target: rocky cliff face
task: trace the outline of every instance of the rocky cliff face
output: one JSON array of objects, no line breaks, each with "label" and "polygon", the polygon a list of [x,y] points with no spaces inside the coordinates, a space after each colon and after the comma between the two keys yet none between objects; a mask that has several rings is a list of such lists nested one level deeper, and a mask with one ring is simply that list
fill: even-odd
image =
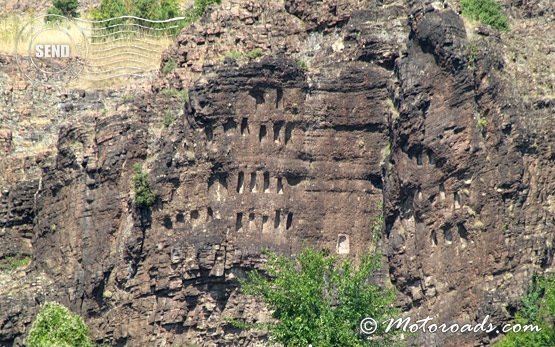
[{"label": "rocky cliff face", "polygon": [[[544,2],[506,3],[513,16],[513,31],[502,35],[464,21],[457,13],[458,2],[387,1],[257,2],[229,0],[210,10],[200,22],[183,31],[165,57],[175,59],[179,68],[127,103],[121,92],[97,93],[86,91],[51,93],[39,103],[56,109],[54,124],[40,125],[39,149],[30,136],[35,112],[20,113],[26,91],[9,78],[10,98],[1,109],[0,149],[7,158],[0,163],[0,260],[18,254],[32,254],[32,264],[24,271],[0,275],[0,315],[0,345],[20,346],[39,303],[56,299],[85,317],[96,341],[118,346],[199,344],[205,346],[252,346],[268,344],[263,331],[241,331],[229,324],[230,318],[263,323],[270,318],[262,304],[240,293],[237,279],[264,262],[259,252],[266,247],[290,255],[306,244],[355,258],[374,249],[372,229],[377,215],[384,214],[386,223],[379,246],[387,259],[384,270],[399,293],[399,305],[411,318],[433,316],[436,321],[471,323],[490,315],[497,324],[509,320],[533,274],[551,270],[555,206],[555,134],[553,130],[553,39],[521,40],[554,17]],[[134,162],[142,164],[160,198],[150,211],[135,209],[130,179]],[[449,336],[432,334],[411,337],[410,344],[432,346],[487,346],[496,336],[476,335]],[[190,89],[188,102],[159,93],[166,88]],[[168,129],[161,122],[167,114],[177,119]],[[248,58],[252,49],[261,49],[263,57]],[[5,77],[14,66],[4,59]],[[244,53],[237,59],[230,59],[229,51]]]}]

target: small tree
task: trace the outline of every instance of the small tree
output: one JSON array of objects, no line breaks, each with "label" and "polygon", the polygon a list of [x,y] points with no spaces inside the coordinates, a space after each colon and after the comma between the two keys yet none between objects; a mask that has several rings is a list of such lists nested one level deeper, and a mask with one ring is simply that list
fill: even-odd
[{"label": "small tree", "polygon": [[379,322],[391,317],[396,311],[392,306],[395,297],[393,293],[369,282],[369,278],[380,265],[378,256],[363,258],[361,265],[356,268],[350,260],[343,260],[306,248],[294,259],[269,253],[269,258],[265,268],[266,274],[256,271],[249,272],[247,280],[242,282],[242,288],[246,293],[260,297],[273,311],[273,316],[278,322],[270,325],[269,330],[273,340],[286,346],[306,346],[310,345],[322,347],[343,346],[347,347],[358,346],[378,346],[391,345],[391,337],[385,334],[380,326],[371,340],[357,332],[362,319],[370,317]]},{"label": "small tree", "polygon": [[87,326],[81,317],[73,313],[68,309],[62,305],[51,302],[46,302],[41,308],[33,323],[26,342],[26,347],[94,347],[89,337],[89,331]]},{"label": "small tree", "polygon": [[509,30],[508,18],[503,14],[501,6],[494,0],[461,0],[461,4],[462,14],[466,17],[477,20],[498,30],[505,31]]},{"label": "small tree", "polygon": [[511,332],[494,345],[496,347],[534,347],[555,346],[555,328],[554,324],[555,310],[555,275],[548,278],[534,278],[533,282],[529,289],[527,294],[523,301],[521,310],[517,313],[513,324],[528,325],[537,325],[542,331],[531,331]]},{"label": "small tree", "polygon": [[57,15],[63,16],[69,18],[75,18],[79,16],[77,10],[79,6],[78,0],[53,0],[52,7],[48,9],[48,14]]},{"label": "small tree", "polygon": [[156,199],[157,195],[150,187],[147,174],[143,172],[141,164],[137,163],[133,167],[134,174],[133,179],[134,190],[135,196],[135,203],[137,207],[143,208],[147,208],[151,207],[154,203]]}]

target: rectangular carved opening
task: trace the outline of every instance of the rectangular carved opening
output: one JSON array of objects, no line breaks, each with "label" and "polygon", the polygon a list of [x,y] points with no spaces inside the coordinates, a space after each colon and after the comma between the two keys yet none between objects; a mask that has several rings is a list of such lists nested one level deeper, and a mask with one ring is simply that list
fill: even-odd
[{"label": "rectangular carved opening", "polygon": [[248,227],[250,232],[258,230],[257,229],[255,221],[255,213],[250,211],[248,219],[249,221],[249,225]]},{"label": "rectangular carved opening", "polygon": [[259,135],[259,142],[263,142],[262,141],[265,137],[266,139],[267,133],[266,125],[262,125],[260,126]]},{"label": "rectangular carved opening", "polygon": [[444,238],[445,240],[448,244],[452,242],[453,240],[453,235],[451,226],[446,226],[443,228]]},{"label": "rectangular carved opening", "polygon": [[269,172],[264,172],[264,191],[265,193],[269,193],[270,189],[270,176]]},{"label": "rectangular carved opening", "polygon": [[243,213],[239,212],[236,217],[236,223],[235,227],[236,231],[240,231],[242,229],[243,223]]},{"label": "rectangular carved opening", "polygon": [[239,193],[243,193],[244,185],[244,172],[240,171],[238,175],[237,192]]},{"label": "rectangular carved opening", "polygon": [[276,109],[280,108],[282,105],[283,94],[283,90],[280,88],[279,87],[276,91],[276,103],[275,105]]},{"label": "rectangular carved opening", "polygon": [[457,226],[459,237],[460,235],[461,240],[466,241],[468,240],[468,232],[464,224],[458,224]]},{"label": "rectangular carved opening", "polygon": [[284,123],[283,121],[279,121],[273,124],[273,138],[274,142],[278,143],[281,141],[280,137],[280,133]]},{"label": "rectangular carved opening", "polygon": [[269,218],[267,215],[263,215],[262,218],[262,232],[265,233],[269,232],[271,231],[267,229],[270,227],[268,222]]},{"label": "rectangular carved opening", "polygon": [[439,188],[440,198],[443,200],[445,200],[446,197],[444,184],[442,183],[440,183]]},{"label": "rectangular carved opening", "polygon": [[339,236],[338,234],[337,244],[336,249],[337,247],[337,253],[340,254],[349,254],[350,252],[350,247],[349,236],[344,234],[340,234]]},{"label": "rectangular carved opening", "polygon": [[237,125],[234,119],[230,118],[223,124],[224,132],[226,133],[236,128],[237,126]]},{"label": "rectangular carved opening", "polygon": [[243,118],[241,124],[241,135],[245,136],[247,134],[245,133],[250,133],[250,131],[248,125],[248,118]]},{"label": "rectangular carved opening", "polygon": [[211,207],[207,207],[207,221],[209,221],[213,219],[213,211]]},{"label": "rectangular carved opening", "polygon": [[212,141],[213,139],[213,131],[212,126],[211,124],[209,124],[204,127],[205,134],[207,141]]},{"label": "rectangular carved opening", "polygon": [[293,215],[290,211],[287,215],[286,224],[286,230],[289,230],[291,228],[293,220]]},{"label": "rectangular carved opening", "polygon": [[274,228],[278,230],[281,224],[281,215],[280,210],[276,210],[275,212],[274,223]]},{"label": "rectangular carved opening", "polygon": [[250,183],[250,192],[256,193],[257,191],[257,174],[256,172],[252,172],[251,174]]},{"label": "rectangular carved opening", "polygon": [[457,193],[459,192],[455,192],[454,195],[454,208],[457,209],[461,207],[461,199],[460,194]]}]

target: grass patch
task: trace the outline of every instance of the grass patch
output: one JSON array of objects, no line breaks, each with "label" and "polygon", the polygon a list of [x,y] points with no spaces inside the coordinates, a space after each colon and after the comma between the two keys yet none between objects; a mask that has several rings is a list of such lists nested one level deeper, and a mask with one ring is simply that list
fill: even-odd
[{"label": "grass patch", "polygon": [[509,31],[509,24],[507,16],[504,15],[502,11],[501,5],[494,0],[462,0],[460,1],[463,16],[479,21],[484,24],[488,25],[500,31]]},{"label": "grass patch", "polygon": [[296,62],[297,66],[304,71],[308,71],[308,63],[303,59],[297,59]]},{"label": "grass patch", "polygon": [[160,94],[170,96],[181,99],[182,101],[187,102],[189,101],[188,90],[181,90],[171,89],[161,90]]},{"label": "grass patch", "polygon": [[166,75],[173,71],[177,66],[177,64],[174,58],[172,57],[170,57],[163,66],[162,71],[163,74]]},{"label": "grass patch", "polygon": [[477,121],[477,125],[480,130],[481,131],[485,131],[486,128],[488,124],[488,122],[486,118],[482,116],[478,116]]},{"label": "grass patch", "polygon": [[164,116],[163,120],[163,124],[165,128],[167,128],[169,127],[175,122],[176,118],[174,115],[169,112],[167,112]]},{"label": "grass patch", "polygon": [[26,346],[31,347],[92,347],[94,346],[89,337],[89,330],[83,319],[62,305],[51,302],[47,302],[42,306],[33,323],[26,341]]},{"label": "grass patch", "polygon": [[14,255],[16,256],[7,257],[1,260],[0,261],[0,271],[6,272],[10,272],[26,266],[30,264],[31,260],[32,259],[28,256],[24,255]]},{"label": "grass patch", "polygon": [[253,60],[258,58],[264,55],[264,51],[260,48],[256,48],[249,51],[242,53],[244,52],[235,51],[235,50],[227,52],[224,56],[224,59],[230,59],[235,61],[241,59],[245,58],[249,60]]},{"label": "grass patch", "polygon": [[[91,13],[92,18],[99,21],[126,15],[131,15],[151,20],[164,20],[179,17],[184,17],[184,19],[170,23],[177,28],[168,28],[165,23],[147,23],[139,22],[139,24],[147,24],[152,27],[157,28],[167,28],[161,32],[164,34],[169,34],[174,36],[180,33],[183,28],[188,26],[197,21],[205,12],[208,6],[221,4],[221,0],[195,0],[192,6],[184,11],[180,9],[181,3],[177,0],[163,0],[159,1],[143,0],[136,0],[132,1],[122,0],[102,0],[100,6],[94,9]],[[112,25],[127,24],[133,19],[122,19],[118,20],[111,20],[109,24],[103,23],[97,24],[97,28],[111,32],[116,32],[120,29]]]},{"label": "grass patch", "polygon": [[478,42],[475,40],[471,39],[468,44],[467,51],[467,53],[468,65],[470,69],[475,69],[479,56],[479,51]]},{"label": "grass patch", "polygon": [[226,59],[237,60],[241,58],[242,56],[243,55],[239,52],[237,51],[229,51],[231,52],[227,52],[224,56]]},{"label": "grass patch", "polygon": [[245,57],[251,60],[261,57],[263,54],[263,50],[259,48],[255,48],[245,53]]}]

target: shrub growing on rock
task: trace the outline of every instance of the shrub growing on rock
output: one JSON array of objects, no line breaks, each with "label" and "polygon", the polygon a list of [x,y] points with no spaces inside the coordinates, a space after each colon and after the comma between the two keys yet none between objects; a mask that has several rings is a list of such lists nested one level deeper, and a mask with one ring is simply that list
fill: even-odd
[{"label": "shrub growing on rock", "polygon": [[[69,18],[75,18],[79,16],[77,10],[79,6],[78,0],[53,0],[52,5],[53,6],[48,9],[47,13],[51,15],[56,15],[63,16]],[[47,17],[47,20],[52,20],[52,17]]]},{"label": "shrub growing on rock", "polygon": [[73,313],[67,308],[62,305],[51,302],[47,302],[42,306],[33,323],[26,342],[26,347],[94,347],[90,339],[88,328],[81,317]]},{"label": "shrub growing on rock", "polygon": [[507,31],[509,27],[508,19],[502,12],[501,6],[494,0],[461,0],[461,4],[462,14],[470,19],[477,20],[498,30]]},{"label": "shrub growing on rock", "polygon": [[269,326],[269,331],[273,340],[285,346],[343,346],[347,347],[362,346],[389,346],[393,344],[392,336],[384,332],[383,327],[378,327],[371,340],[358,333],[359,324],[365,317],[371,317],[379,322],[392,318],[396,311],[392,306],[395,297],[394,293],[368,281],[380,265],[379,256],[365,257],[359,266],[355,266],[349,259],[345,260],[306,248],[295,259],[270,253],[265,268],[266,273],[255,271],[249,272],[247,280],[242,282],[242,288],[246,293],[260,297],[273,311],[273,316],[278,322]]},{"label": "shrub growing on rock", "polygon": [[137,207],[143,208],[147,208],[151,207],[154,203],[156,199],[157,195],[150,187],[147,174],[143,172],[142,167],[138,162],[133,167],[134,174],[133,179],[133,184],[135,196],[135,203]]},{"label": "shrub growing on rock", "polygon": [[529,331],[511,332],[493,346],[498,347],[534,347],[555,346],[555,326],[554,322],[555,312],[555,275],[547,278],[535,278],[526,295],[522,303],[522,309],[517,313],[513,324],[528,325],[534,325],[539,327],[541,331]]}]

